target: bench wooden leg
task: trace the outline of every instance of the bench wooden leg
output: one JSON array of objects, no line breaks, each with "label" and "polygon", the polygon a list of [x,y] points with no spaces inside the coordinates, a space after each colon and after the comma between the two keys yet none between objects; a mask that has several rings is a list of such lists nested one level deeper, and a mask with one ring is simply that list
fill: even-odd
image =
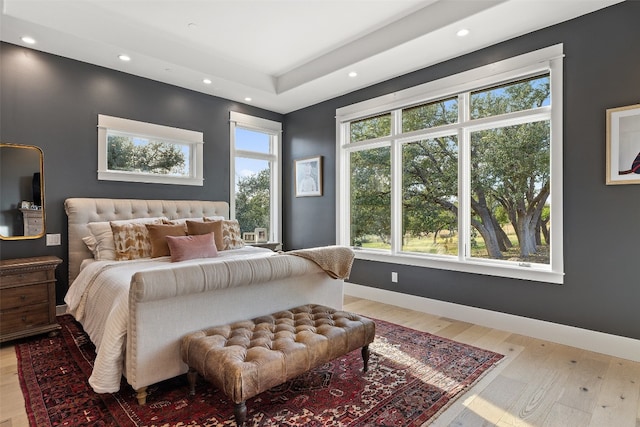
[{"label": "bench wooden leg", "polygon": [[147,391],[147,387],[143,387],[136,390],[136,396],[138,403],[140,406],[144,406],[146,403]]},{"label": "bench wooden leg", "polygon": [[189,386],[189,395],[194,396],[195,394],[195,390],[197,378],[198,374],[196,370],[190,367],[187,373],[187,378]]},{"label": "bench wooden leg", "polygon": [[247,412],[246,403],[244,400],[243,402],[237,403],[235,404],[234,409],[234,414],[236,423],[238,427],[240,427],[244,426],[247,416]]},{"label": "bench wooden leg", "polygon": [[362,346],[363,369],[363,373],[368,371],[368,364],[370,353],[369,349],[369,345]]}]

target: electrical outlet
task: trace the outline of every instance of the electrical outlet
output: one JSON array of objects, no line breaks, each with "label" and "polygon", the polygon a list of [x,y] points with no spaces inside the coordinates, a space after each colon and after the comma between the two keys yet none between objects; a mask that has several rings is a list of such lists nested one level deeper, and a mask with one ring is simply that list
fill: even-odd
[{"label": "electrical outlet", "polygon": [[398,281],[398,273],[396,272],[392,272],[391,275],[391,280],[393,283],[397,283]]},{"label": "electrical outlet", "polygon": [[47,234],[46,237],[46,246],[57,246],[61,245],[61,234]]}]

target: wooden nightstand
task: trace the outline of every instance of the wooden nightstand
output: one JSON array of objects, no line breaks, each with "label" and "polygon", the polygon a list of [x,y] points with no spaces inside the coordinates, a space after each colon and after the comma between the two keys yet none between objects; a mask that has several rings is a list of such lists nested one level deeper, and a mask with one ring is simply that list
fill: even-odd
[{"label": "wooden nightstand", "polygon": [[6,341],[42,333],[52,333],[57,331],[61,328],[56,321],[55,268],[63,261],[55,256],[44,256],[29,258],[0,260],[0,342]]}]

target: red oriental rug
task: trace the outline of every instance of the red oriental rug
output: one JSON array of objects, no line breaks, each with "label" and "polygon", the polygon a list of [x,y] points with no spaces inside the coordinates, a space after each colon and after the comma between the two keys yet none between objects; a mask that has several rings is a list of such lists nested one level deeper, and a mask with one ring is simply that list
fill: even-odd
[{"label": "red oriental rug", "polygon": [[[304,375],[259,395],[247,402],[249,426],[420,426],[432,420],[501,359],[502,355],[376,319],[376,340],[370,345],[371,353],[368,372],[363,375],[361,355],[359,350],[317,368]],[[232,404],[223,394],[203,381],[199,381],[195,397],[189,397],[186,375],[148,387],[147,406],[138,406],[132,388],[123,380],[120,392],[112,394],[95,394],[87,383],[95,356],[95,349],[80,325],[69,315],[57,317],[63,329],[58,336],[26,339],[16,343],[19,377],[31,426],[235,426]]]}]

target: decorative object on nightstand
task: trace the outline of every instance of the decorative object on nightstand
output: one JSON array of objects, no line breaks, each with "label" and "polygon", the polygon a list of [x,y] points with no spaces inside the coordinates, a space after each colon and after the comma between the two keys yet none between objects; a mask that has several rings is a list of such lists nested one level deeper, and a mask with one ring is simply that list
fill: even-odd
[{"label": "decorative object on nightstand", "polygon": [[255,228],[254,232],[255,234],[255,239],[256,243],[264,243],[268,242],[267,228]]},{"label": "decorative object on nightstand", "polygon": [[55,256],[44,256],[40,257],[0,260],[0,343],[15,339],[43,333],[56,333],[61,328],[56,321],[55,269],[63,261]]}]

